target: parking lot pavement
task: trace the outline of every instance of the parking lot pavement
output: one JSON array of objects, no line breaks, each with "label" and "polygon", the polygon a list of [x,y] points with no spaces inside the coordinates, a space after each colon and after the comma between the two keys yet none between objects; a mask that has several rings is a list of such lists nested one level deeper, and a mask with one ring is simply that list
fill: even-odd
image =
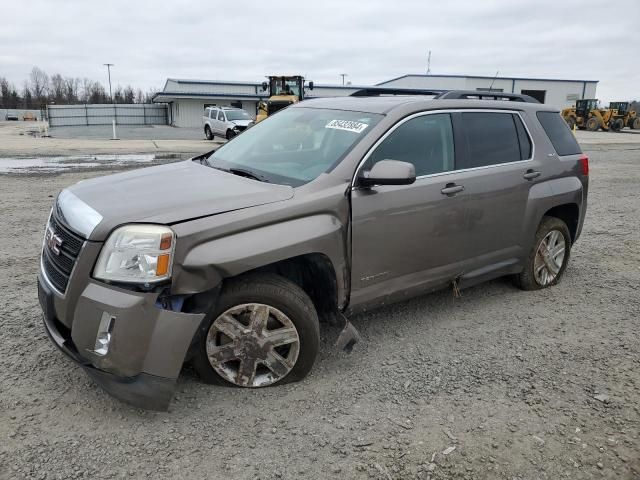
[{"label": "parking lot pavement", "polygon": [[338,331],[323,325],[320,356],[311,375],[300,383],[257,390],[216,387],[202,384],[188,366],[183,372],[169,413],[140,412],[109,397],[50,343],[42,327],[35,285],[43,228],[54,196],[62,187],[98,173],[89,171],[66,173],[56,176],[0,176],[0,289],[3,295],[0,310],[0,478],[196,478],[261,479],[339,478],[374,479],[635,479],[640,478],[640,199],[640,151],[633,145],[592,144],[585,149],[591,158],[589,206],[582,236],[571,252],[572,259],[560,285],[537,293],[517,290],[505,278],[463,291],[460,299],[447,290],[360,315],[352,319],[364,338],[349,356],[331,347]]},{"label": "parking lot pavement", "polygon": [[166,126],[162,128],[150,127],[118,127],[119,140],[111,140],[110,128],[106,133],[102,127],[90,127],[86,130],[81,130],[87,127],[61,127],[53,129],[50,137],[43,136],[44,130],[43,125],[30,122],[0,122],[0,157],[24,157],[115,154],[121,153],[132,154],[142,153],[194,155],[206,152],[219,146],[225,140],[207,141],[203,135],[197,136],[194,129],[179,129]]}]

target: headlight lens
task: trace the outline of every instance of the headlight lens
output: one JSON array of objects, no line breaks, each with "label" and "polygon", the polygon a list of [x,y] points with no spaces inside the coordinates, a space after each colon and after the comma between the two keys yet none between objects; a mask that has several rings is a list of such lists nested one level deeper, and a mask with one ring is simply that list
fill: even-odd
[{"label": "headlight lens", "polygon": [[175,238],[175,234],[170,228],[157,225],[129,225],[118,228],[110,235],[102,249],[94,271],[94,277],[102,280],[132,283],[152,283],[168,279],[171,275]]}]

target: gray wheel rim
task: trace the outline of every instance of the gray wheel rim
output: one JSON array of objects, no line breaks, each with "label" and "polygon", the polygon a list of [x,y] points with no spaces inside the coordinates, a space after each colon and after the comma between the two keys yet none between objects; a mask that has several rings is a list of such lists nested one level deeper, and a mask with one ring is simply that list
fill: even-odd
[{"label": "gray wheel rim", "polygon": [[218,316],[209,329],[206,341],[206,352],[212,368],[224,379],[238,386],[245,387],[259,387],[271,385],[287,376],[296,364],[300,348],[300,340],[296,327],[289,317],[275,307],[258,303],[248,303],[232,307]]},{"label": "gray wheel rim", "polygon": [[564,235],[558,230],[551,230],[542,240],[539,244],[536,253],[534,261],[534,276],[536,281],[539,285],[544,286],[551,284],[558,276],[562,267],[564,260],[566,248],[566,241]]}]

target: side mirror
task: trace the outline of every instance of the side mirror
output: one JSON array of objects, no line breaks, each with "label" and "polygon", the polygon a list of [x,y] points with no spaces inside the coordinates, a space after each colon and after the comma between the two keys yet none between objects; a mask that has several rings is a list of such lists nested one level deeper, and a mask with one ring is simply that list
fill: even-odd
[{"label": "side mirror", "polygon": [[415,168],[413,164],[406,162],[386,159],[377,162],[369,172],[366,172],[358,178],[358,186],[369,187],[376,185],[406,185],[413,184],[416,179]]},{"label": "side mirror", "polygon": [[267,82],[262,82],[261,87],[262,87],[262,91],[267,91],[268,87],[268,86]]},{"label": "side mirror", "polygon": [[309,81],[308,86],[309,89],[312,90],[314,89],[314,83],[313,81]]}]

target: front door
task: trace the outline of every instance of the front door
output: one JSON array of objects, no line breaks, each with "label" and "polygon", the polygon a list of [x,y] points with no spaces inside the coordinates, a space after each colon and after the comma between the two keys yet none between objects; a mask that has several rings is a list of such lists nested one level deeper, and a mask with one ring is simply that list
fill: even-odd
[{"label": "front door", "polygon": [[414,294],[443,286],[464,271],[465,227],[465,192],[457,187],[462,173],[455,171],[455,152],[451,116],[447,113],[425,113],[403,121],[388,133],[372,150],[361,170],[369,170],[378,161],[386,159],[405,161],[415,164],[417,178],[414,184],[402,186],[376,186],[369,188],[355,187],[352,193],[352,253],[351,306],[355,311],[371,304],[397,300]]}]

